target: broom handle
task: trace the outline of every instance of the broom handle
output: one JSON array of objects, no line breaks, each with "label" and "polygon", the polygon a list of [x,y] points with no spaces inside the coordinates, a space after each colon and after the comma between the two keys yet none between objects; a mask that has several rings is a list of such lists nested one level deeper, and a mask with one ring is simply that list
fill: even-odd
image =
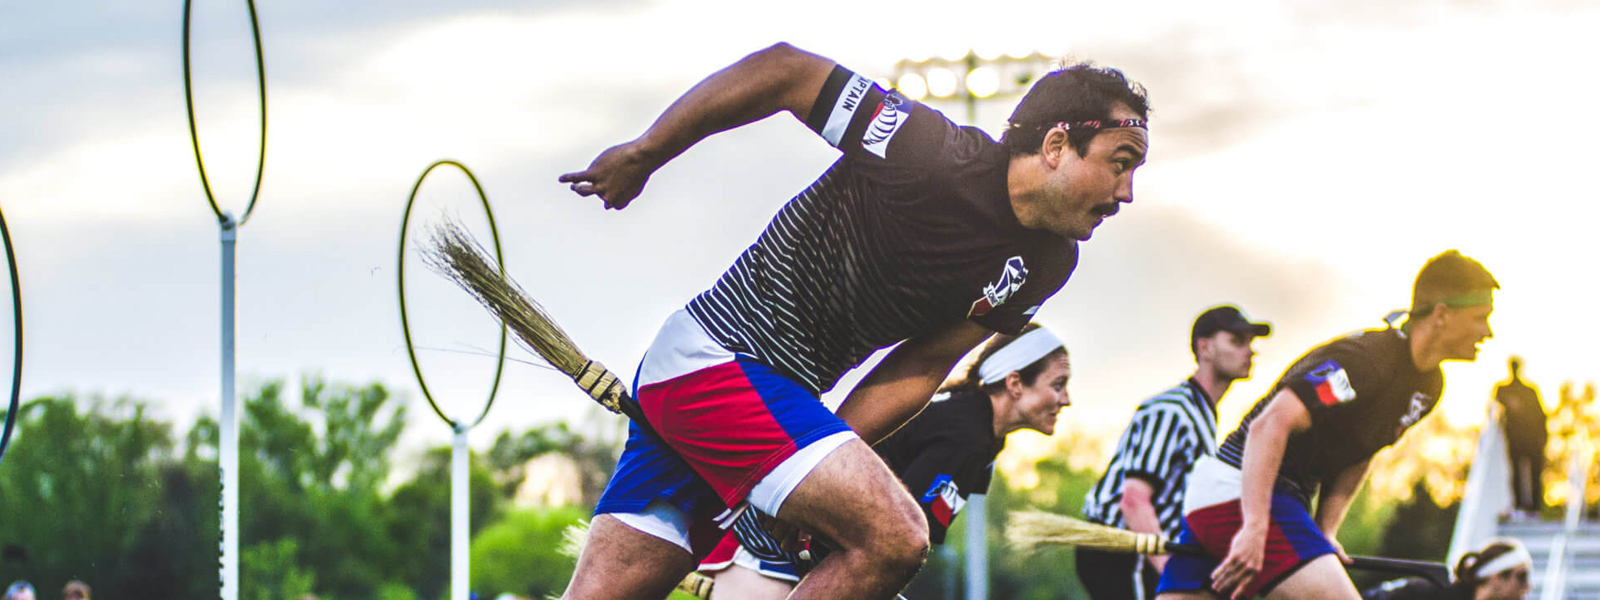
[{"label": "broom handle", "polygon": [[613,412],[624,415],[650,435],[660,440],[660,436],[645,417],[639,403],[631,395],[621,379],[599,362],[590,359],[580,351],[575,351],[576,356],[585,361],[585,365],[574,373],[567,373],[573,382],[594,400]]},{"label": "broom handle", "polygon": [[[1445,564],[1424,561],[1364,556],[1351,556],[1353,563],[1350,567],[1367,571],[1420,576],[1442,588],[1450,586],[1449,571]],[[1177,543],[1167,543],[1162,547],[1170,554],[1203,557],[1210,557],[1210,554],[1198,545]]]},{"label": "broom handle", "polygon": [[696,572],[692,572],[681,581],[676,587],[677,590],[687,593],[703,600],[710,600],[713,583],[713,579],[703,574]]}]

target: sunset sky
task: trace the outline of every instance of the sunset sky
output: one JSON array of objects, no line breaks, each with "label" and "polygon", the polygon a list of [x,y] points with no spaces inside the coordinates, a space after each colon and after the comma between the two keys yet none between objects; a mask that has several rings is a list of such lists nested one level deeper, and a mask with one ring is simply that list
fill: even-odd
[{"label": "sunset sky", "polygon": [[[394,273],[402,208],[418,174],[437,158],[459,159],[475,171],[493,203],[508,269],[590,353],[627,377],[664,317],[714,281],[781,205],[833,161],[837,152],[786,115],[708,139],[656,174],[632,208],[615,213],[571,194],[555,177],[584,167],[600,150],[638,135],[677,95],[714,70],[775,41],[787,41],[875,77],[887,77],[901,58],[1011,51],[1069,55],[1123,69],[1151,91],[1150,160],[1135,179],[1135,200],[1084,244],[1079,271],[1037,317],[1067,340],[1075,368],[1068,431],[1116,434],[1137,401],[1177,383],[1193,369],[1186,338],[1194,316],[1211,305],[1231,301],[1277,330],[1257,345],[1256,378],[1237,385],[1220,410],[1227,430],[1293,358],[1316,343],[1364,327],[1408,303],[1411,280],[1426,258],[1453,247],[1483,262],[1501,280],[1493,329],[1477,364],[1451,364],[1442,412],[1455,423],[1475,422],[1510,353],[1522,355],[1550,405],[1561,381],[1600,379],[1595,170],[1600,85],[1590,59],[1600,55],[1600,9],[1593,2],[1311,0],[1296,2],[928,2],[879,6],[824,0],[767,9],[730,0],[284,2],[259,3],[268,87],[269,140],[260,203],[238,240],[238,370],[243,384],[316,372],[345,382],[383,381],[412,404],[407,456],[449,438],[417,392],[400,333]],[[143,399],[183,427],[201,412],[217,413],[219,233],[200,186],[185,119],[180,44],[181,2],[0,3],[0,199],[18,251],[27,319],[25,397],[68,391]],[[240,212],[254,176],[258,107],[245,3],[195,0],[195,95],[203,147],[219,202]],[[488,389],[495,329],[483,310],[422,268],[408,253],[408,306],[430,387],[453,415],[475,416]],[[550,371],[510,362],[496,405],[472,443],[483,447],[501,430],[582,415],[590,402]],[[454,213],[482,236],[488,228],[464,177],[443,171],[423,185],[413,224]],[[990,99],[979,105],[977,125],[997,132],[1015,99]],[[932,103],[956,119],[961,105]]]}]

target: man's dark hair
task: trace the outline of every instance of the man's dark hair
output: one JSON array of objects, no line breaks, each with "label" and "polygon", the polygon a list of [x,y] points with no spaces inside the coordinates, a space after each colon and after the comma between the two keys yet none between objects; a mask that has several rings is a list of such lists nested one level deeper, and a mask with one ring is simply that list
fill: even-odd
[{"label": "man's dark hair", "polygon": [[[1001,141],[1012,156],[1039,153],[1045,135],[1059,122],[1110,121],[1113,105],[1124,104],[1142,119],[1148,119],[1149,105],[1147,95],[1142,85],[1131,81],[1119,70],[1083,62],[1060,68],[1037,80],[1013,111]],[[1099,130],[1082,129],[1068,131],[1068,142],[1080,156],[1086,155],[1090,143]]]},{"label": "man's dark hair", "polygon": [[1500,287],[1496,279],[1478,262],[1452,249],[1430,259],[1419,272],[1413,287],[1411,318],[1419,318],[1430,313],[1436,304],[1446,299],[1474,292],[1493,290]]}]

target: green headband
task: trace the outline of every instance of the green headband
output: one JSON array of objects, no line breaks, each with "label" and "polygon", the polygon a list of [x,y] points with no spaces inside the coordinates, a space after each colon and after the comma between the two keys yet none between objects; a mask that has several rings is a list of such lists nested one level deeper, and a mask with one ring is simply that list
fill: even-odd
[{"label": "green headband", "polygon": [[1411,312],[1413,316],[1420,316],[1428,314],[1432,309],[1434,305],[1441,304],[1455,308],[1488,305],[1492,304],[1492,289],[1482,289],[1447,297],[1430,302],[1423,306],[1415,306]]},{"label": "green headband", "polygon": [[[1430,302],[1423,306],[1416,306],[1406,315],[1406,319],[1400,330],[1409,332],[1413,319],[1425,316],[1431,313],[1436,304],[1443,304],[1450,307],[1457,308],[1487,305],[1492,304],[1492,289],[1482,289],[1447,297]],[[1397,320],[1400,315],[1390,315]],[[1386,317],[1385,321],[1390,321],[1390,317]]]}]

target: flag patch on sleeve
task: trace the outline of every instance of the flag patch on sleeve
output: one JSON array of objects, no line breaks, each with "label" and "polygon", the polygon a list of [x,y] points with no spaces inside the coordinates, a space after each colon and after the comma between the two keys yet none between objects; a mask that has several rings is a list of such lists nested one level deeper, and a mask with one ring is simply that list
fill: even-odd
[{"label": "flag patch on sleeve", "polygon": [[1356,397],[1356,393],[1351,384],[1348,375],[1342,366],[1336,361],[1330,360],[1315,368],[1306,376],[1306,380],[1313,385],[1318,399],[1324,405],[1332,405],[1352,400]]},{"label": "flag patch on sleeve", "polygon": [[949,475],[938,475],[921,499],[921,503],[929,507],[929,511],[939,522],[942,526],[947,527],[964,505],[965,501],[959,494],[958,487]]}]

